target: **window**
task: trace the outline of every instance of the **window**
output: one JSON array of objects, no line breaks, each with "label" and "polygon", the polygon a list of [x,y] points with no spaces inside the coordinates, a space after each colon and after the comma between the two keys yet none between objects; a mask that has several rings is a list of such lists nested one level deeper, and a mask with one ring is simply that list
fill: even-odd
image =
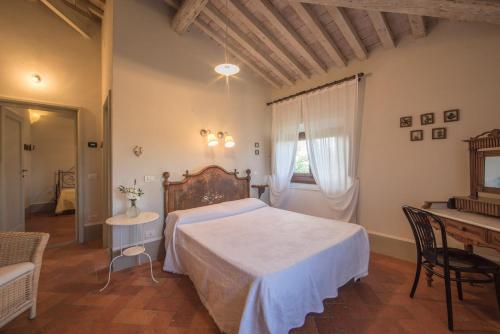
[{"label": "window", "polygon": [[298,140],[297,149],[294,165],[294,173],[291,181],[294,183],[299,183],[314,184],[316,183],[310,169],[310,167],[305,138],[305,133],[300,131]]}]

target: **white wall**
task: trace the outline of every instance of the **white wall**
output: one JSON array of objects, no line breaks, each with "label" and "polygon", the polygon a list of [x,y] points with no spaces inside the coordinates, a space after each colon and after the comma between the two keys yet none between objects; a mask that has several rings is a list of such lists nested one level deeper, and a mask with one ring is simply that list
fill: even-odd
[{"label": "white wall", "polygon": [[[114,2],[113,35],[113,118],[112,122],[114,213],[123,212],[127,206],[124,196],[115,190],[120,185],[130,185],[135,178],[144,190],[146,195],[137,204],[144,210],[158,211],[163,217],[163,198],[162,173],[169,170],[172,180],[180,180],[185,170],[195,171],[209,164],[217,164],[230,170],[236,168],[242,172],[250,167],[255,182],[262,182],[268,173],[269,155],[270,114],[265,105],[268,100],[270,89],[251,75],[249,69],[243,67],[241,75],[231,81],[231,103],[227,102],[223,79],[219,80],[212,68],[223,59],[223,49],[196,30],[179,36],[171,29],[170,20],[172,14],[162,0],[121,0]],[[228,131],[234,136],[237,145],[232,149],[227,149],[220,145],[215,148],[208,148],[206,141],[198,132],[203,128]],[[158,222],[146,229],[155,229],[155,237],[161,237],[163,223]],[[131,149],[136,145],[142,146],[145,150],[142,156],[136,158]],[[261,155],[254,156],[254,142],[261,142]],[[156,182],[144,183],[144,175],[156,176]],[[118,237],[115,233],[115,246]]]},{"label": "white wall", "polygon": [[30,204],[40,204],[53,202],[55,199],[55,175],[58,170],[68,170],[76,165],[76,146],[75,141],[76,137],[75,116],[70,113],[48,112],[39,118],[41,119],[31,125],[31,144],[35,144],[35,150],[30,152],[31,158]]},{"label": "white wall", "polygon": [[[77,107],[81,108],[80,122],[81,126],[81,138],[83,169],[84,223],[94,220],[101,221],[100,212],[98,178],[99,169],[98,158],[98,149],[87,149],[87,141],[97,141],[99,134],[97,130],[100,118],[100,27],[96,24],[92,26],[92,39],[85,39],[38,1],[5,1],[0,1],[0,11],[2,15],[0,22],[0,38],[2,49],[0,53],[0,97],[49,103]],[[30,77],[34,72],[42,76],[42,83],[36,86],[30,81]]]},{"label": "white wall", "polygon": [[[366,73],[359,173],[361,189],[358,213],[359,222],[371,232],[404,239],[413,239],[408,224],[403,217],[400,205],[407,204],[419,206],[426,200],[445,200],[452,196],[468,194],[468,155],[467,146],[462,140],[500,125],[499,95],[500,89],[500,26],[443,22],[438,24],[425,39],[414,40],[410,37],[393,50],[377,50],[364,62],[353,61],[346,69],[335,69],[326,74],[298,84],[292,88],[272,91],[275,98],[360,72]],[[328,210],[320,192],[294,189],[285,208],[328,217]],[[409,128],[399,128],[399,117],[413,115],[414,126],[410,129],[424,129],[424,142],[409,142]],[[444,124],[442,111],[458,107],[461,113],[459,122]],[[448,140],[431,140],[431,127],[447,126]],[[419,114],[434,112],[437,120],[435,125],[419,126]]]}]

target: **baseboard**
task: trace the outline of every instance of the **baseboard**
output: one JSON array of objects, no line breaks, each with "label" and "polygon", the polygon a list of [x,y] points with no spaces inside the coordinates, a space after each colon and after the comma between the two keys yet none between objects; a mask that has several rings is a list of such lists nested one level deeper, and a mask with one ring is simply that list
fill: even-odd
[{"label": "baseboard", "polygon": [[[164,258],[165,255],[164,238],[145,243],[146,252],[150,255],[153,261]],[[128,257],[124,256],[116,260],[113,265],[113,271],[119,271],[128,268],[133,267],[139,264],[139,260],[138,256]],[[143,264],[148,262],[147,256],[141,255],[141,263]],[[112,255],[114,257],[120,254],[120,250],[113,250]]]},{"label": "baseboard", "polygon": [[[414,240],[396,237],[376,232],[369,232],[370,248],[372,252],[378,253],[403,260],[412,262],[416,262],[416,246]],[[474,253],[478,254],[498,263],[500,263],[500,258],[499,253],[492,249],[476,246],[474,249]],[[463,249],[463,244],[448,236],[448,246]]]},{"label": "baseboard", "polygon": [[25,210],[27,214],[27,216],[31,213],[54,213],[56,205],[55,202],[48,202],[46,203],[40,203],[32,204],[27,208]]},{"label": "baseboard", "polygon": [[370,248],[371,251],[403,260],[412,262],[416,262],[416,248],[415,243],[411,240],[396,237],[374,232],[369,232]]},{"label": "baseboard", "polygon": [[85,225],[84,228],[84,240],[85,242],[102,239],[102,224],[97,224],[95,225]]}]

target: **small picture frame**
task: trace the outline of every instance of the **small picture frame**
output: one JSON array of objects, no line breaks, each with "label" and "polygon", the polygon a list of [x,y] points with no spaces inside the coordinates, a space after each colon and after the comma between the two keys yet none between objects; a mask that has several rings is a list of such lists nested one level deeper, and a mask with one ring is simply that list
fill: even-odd
[{"label": "small picture frame", "polygon": [[408,127],[412,127],[412,116],[403,116],[405,117],[400,117],[400,128]]},{"label": "small picture frame", "polygon": [[435,119],[434,117],[434,113],[425,113],[420,115],[421,125],[427,125],[434,124]]},{"label": "small picture frame", "polygon": [[444,122],[454,122],[459,120],[459,109],[454,109],[450,110],[444,111],[443,115],[444,117]]},{"label": "small picture frame", "polygon": [[446,139],[447,137],[447,131],[445,127],[442,127],[438,128],[433,128],[432,131],[432,139]]},{"label": "small picture frame", "polygon": [[423,131],[424,130],[412,130],[414,131],[410,131],[410,140],[413,141],[422,141],[424,136]]}]

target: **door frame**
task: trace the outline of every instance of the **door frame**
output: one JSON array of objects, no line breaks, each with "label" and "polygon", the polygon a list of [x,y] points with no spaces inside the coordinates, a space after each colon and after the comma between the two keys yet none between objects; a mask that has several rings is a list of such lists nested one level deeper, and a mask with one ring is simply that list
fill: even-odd
[{"label": "door frame", "polygon": [[[6,190],[3,183],[4,179],[5,162],[4,155],[4,148],[5,134],[3,130],[4,128],[4,123],[6,118],[10,118],[20,123],[20,139],[21,147],[19,147],[20,151],[20,165],[22,170],[24,166],[23,151],[22,145],[23,143],[23,126],[24,118],[20,116],[14,112],[8,109],[0,104],[0,205],[1,209],[0,220],[0,226],[2,229],[7,227],[5,220],[5,209],[4,211],[5,204],[4,200],[7,196],[4,196],[5,190]],[[24,187],[21,181],[20,198],[20,204],[21,202],[20,211],[20,216],[22,217],[24,229],[25,229],[25,212]]]},{"label": "door frame", "polygon": [[[101,162],[102,176],[101,181],[102,183],[101,190],[103,206],[103,212],[104,220],[112,216],[112,156],[111,152],[112,144],[112,115],[111,90],[109,90],[102,107],[102,132],[101,137],[102,141],[101,148],[102,146]],[[103,248],[109,248],[112,253],[112,228],[103,221],[102,234]]]},{"label": "door frame", "polygon": [[77,206],[75,214],[76,225],[75,232],[75,240],[79,243],[84,243],[84,224],[85,226],[84,212],[83,208],[85,203],[83,193],[83,148],[84,144],[82,135],[81,108],[69,106],[26,100],[14,99],[0,96],[0,106],[42,110],[51,111],[59,111],[75,113],[76,129],[76,138],[75,138],[77,147],[76,154],[76,165],[75,163],[77,177],[76,184],[76,194]]}]

